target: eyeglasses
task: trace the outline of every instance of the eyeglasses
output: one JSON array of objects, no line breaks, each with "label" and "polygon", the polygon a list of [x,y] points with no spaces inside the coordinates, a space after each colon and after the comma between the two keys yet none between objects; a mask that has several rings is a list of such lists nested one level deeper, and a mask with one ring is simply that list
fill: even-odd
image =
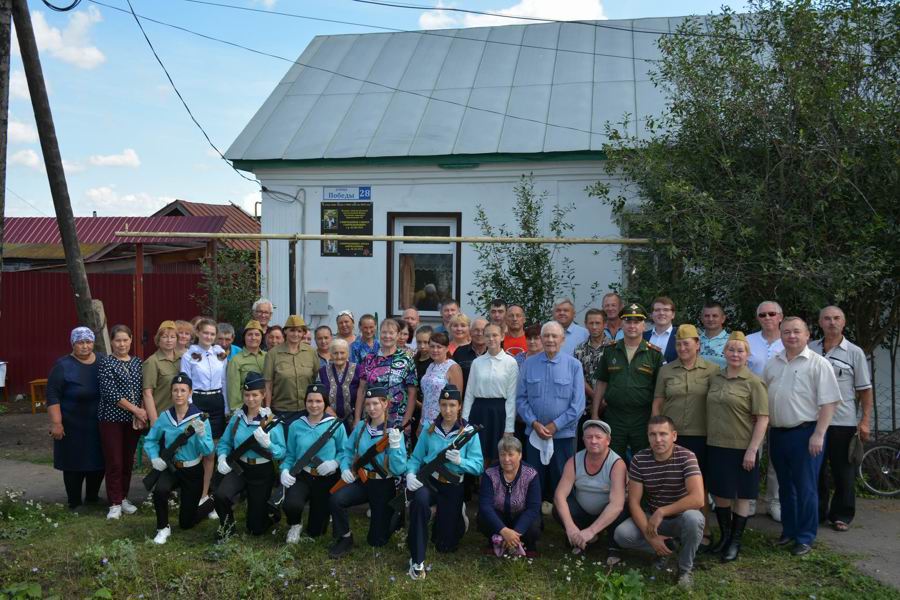
[{"label": "eyeglasses", "polygon": [[762,313],[758,313],[758,318],[772,317],[776,317],[779,313],[775,312],[760,312]]}]

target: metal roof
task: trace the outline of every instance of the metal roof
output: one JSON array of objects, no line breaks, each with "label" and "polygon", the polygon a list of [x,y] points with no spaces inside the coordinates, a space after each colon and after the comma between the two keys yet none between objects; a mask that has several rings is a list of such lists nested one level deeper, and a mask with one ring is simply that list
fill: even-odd
[{"label": "metal roof", "polygon": [[[220,231],[222,233],[260,233],[260,223],[240,207],[234,204],[213,204],[189,202],[184,200],[175,200],[158,211],[152,216],[164,216],[181,215],[202,217],[207,216],[224,216],[226,219]],[[233,249],[253,251],[259,249],[259,242],[247,240],[220,240],[222,244]]]},{"label": "metal roof", "polygon": [[[124,230],[137,231],[159,231],[217,233],[221,231],[226,220],[225,216],[186,217],[75,217],[75,223],[79,244],[100,245],[141,242],[147,244],[169,244],[184,245],[186,240],[179,238],[121,238],[114,235],[116,231]],[[10,217],[5,219],[4,244],[62,244],[56,219],[51,217]]]},{"label": "metal roof", "polygon": [[225,154],[232,160],[289,160],[599,151],[606,140],[604,124],[621,121],[624,114],[630,113],[631,133],[641,135],[646,118],[661,113],[665,99],[649,80],[650,67],[660,56],[656,41],[665,32],[673,31],[687,17],[537,24],[411,32],[319,36],[314,38]]}]

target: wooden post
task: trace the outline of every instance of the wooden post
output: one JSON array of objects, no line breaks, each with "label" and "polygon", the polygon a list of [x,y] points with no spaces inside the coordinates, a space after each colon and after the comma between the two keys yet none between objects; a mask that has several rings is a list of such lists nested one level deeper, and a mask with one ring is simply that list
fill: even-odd
[{"label": "wooden post", "polygon": [[109,348],[104,342],[109,335],[100,335],[100,329],[106,325],[99,321],[93,309],[91,294],[78,239],[62,161],[30,15],[27,0],[12,0],[12,16],[27,80],[50,188],[75,301],[77,317],[80,323],[91,328],[97,335],[96,349],[107,353]]},{"label": "wooden post", "polygon": [[138,243],[134,245],[136,250],[135,261],[135,268],[133,292],[134,296],[134,316],[133,320],[134,326],[134,350],[135,355],[143,360],[144,356],[143,340],[144,334],[144,307],[143,288],[144,260],[143,243]]},{"label": "wooden post", "polygon": [[8,110],[10,75],[11,31],[11,0],[0,0],[0,278],[2,278],[3,264],[3,239],[5,219],[6,162],[8,133]]}]

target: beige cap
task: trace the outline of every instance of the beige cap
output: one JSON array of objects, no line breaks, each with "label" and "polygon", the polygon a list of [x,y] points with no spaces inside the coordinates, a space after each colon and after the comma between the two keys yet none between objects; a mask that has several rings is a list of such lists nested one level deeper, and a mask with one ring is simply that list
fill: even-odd
[{"label": "beige cap", "polygon": [[694,325],[690,324],[683,324],[678,327],[676,334],[676,340],[688,339],[693,338],[699,339],[699,334],[697,329]]},{"label": "beige cap", "polygon": [[286,321],[283,329],[294,328],[301,328],[306,329],[307,325],[302,317],[298,315],[290,315]]},{"label": "beige cap", "polygon": [[162,332],[165,329],[170,329],[177,330],[175,322],[171,320],[164,320],[159,326],[157,332],[158,333]]}]

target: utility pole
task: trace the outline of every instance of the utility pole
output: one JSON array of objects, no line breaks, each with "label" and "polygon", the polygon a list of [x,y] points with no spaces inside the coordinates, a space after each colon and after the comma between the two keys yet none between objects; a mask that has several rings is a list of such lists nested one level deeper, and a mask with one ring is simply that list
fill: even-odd
[{"label": "utility pole", "polygon": [[8,114],[10,75],[11,32],[11,0],[0,0],[0,292],[2,292],[3,242],[5,219],[6,163],[8,137]]},{"label": "utility pole", "polygon": [[101,321],[93,305],[83,259],[78,242],[75,223],[48,97],[27,0],[12,0],[12,16],[27,80],[47,174],[70,279],[74,294],[78,321],[95,332],[97,339],[95,345],[98,350],[105,352],[105,322]]}]

